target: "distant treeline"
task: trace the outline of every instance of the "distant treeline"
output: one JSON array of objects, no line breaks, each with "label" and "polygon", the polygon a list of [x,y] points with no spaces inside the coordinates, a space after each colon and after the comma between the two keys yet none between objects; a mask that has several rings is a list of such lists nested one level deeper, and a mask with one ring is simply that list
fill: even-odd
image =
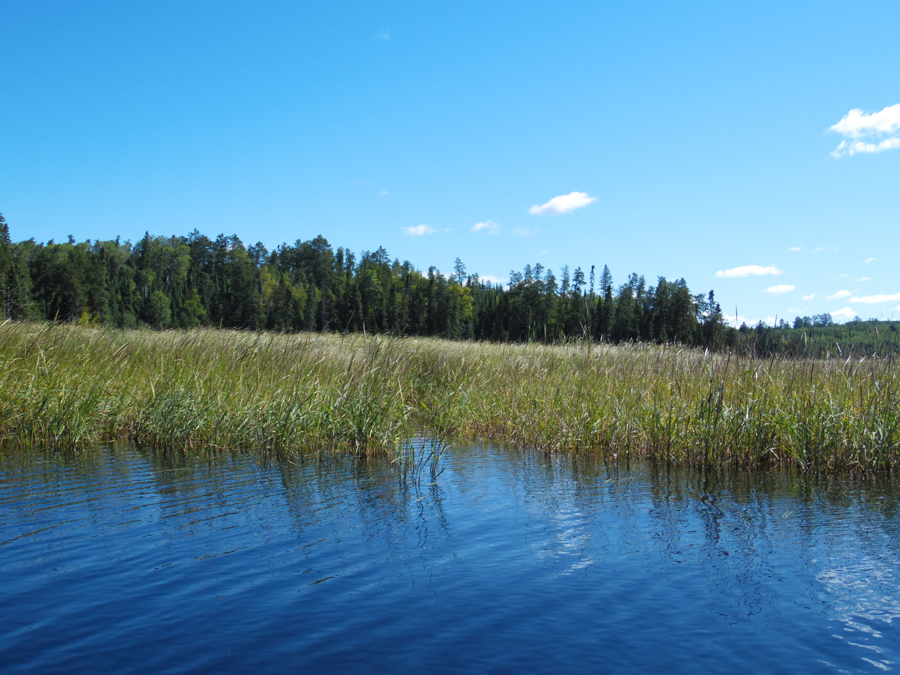
[{"label": "distant treeline", "polygon": [[237,236],[209,238],[195,231],[187,236],[160,237],[147,234],[135,244],[116,240],[56,243],[11,242],[4,223],[0,270],[4,317],[111,324],[120,327],[150,326],[156,328],[209,326],[286,331],[372,332],[499,341],[550,341],[587,336],[615,341],[637,340],[723,346],[727,331],[713,294],[692,296],[684,280],[670,281],[660,278],[655,286],[634,273],[617,289],[607,267],[601,271],[562,268],[559,277],[539,264],[512,273],[509,287],[482,281],[477,274],[469,275],[458,258],[451,273],[446,276],[434,267],[422,272],[409,263],[392,260],[383,248],[356,256],[347,248],[334,249],[323,236],[268,251],[262,243],[246,246]]},{"label": "distant treeline", "polygon": [[737,343],[744,351],[751,351],[761,357],[776,354],[813,354],[818,356],[842,358],[892,354],[898,351],[900,334],[898,322],[874,319],[862,320],[858,317],[845,324],[834,324],[829,313],[812,317],[797,317],[790,325],[780,320],[777,327],[769,327],[762,323],[753,328],[743,326],[739,329]]},{"label": "distant treeline", "polygon": [[422,272],[407,261],[392,260],[383,248],[356,256],[347,248],[334,249],[322,236],[269,250],[261,243],[247,246],[236,236],[207,237],[195,231],[186,236],[160,237],[147,234],[135,244],[117,240],[55,243],[11,242],[8,226],[0,214],[0,301],[4,318],[95,323],[119,327],[190,328],[200,326],[297,331],[371,332],[497,341],[555,341],[576,338],[611,341],[673,342],[712,349],[808,350],[811,336],[805,327],[774,329],[778,334],[796,333],[795,338],[775,340],[766,326],[728,328],[713,292],[693,295],[683,278],[672,282],[660,277],[654,285],[635,273],[617,288],[608,269],[562,268],[558,277],[539,263],[511,273],[508,286],[486,282],[467,272],[459,258],[447,276],[434,267]]}]

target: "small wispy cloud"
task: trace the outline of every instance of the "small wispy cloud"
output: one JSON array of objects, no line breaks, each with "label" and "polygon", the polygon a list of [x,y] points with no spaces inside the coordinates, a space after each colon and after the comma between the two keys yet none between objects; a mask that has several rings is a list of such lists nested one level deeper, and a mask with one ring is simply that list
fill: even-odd
[{"label": "small wispy cloud", "polygon": [[500,231],[500,225],[490,220],[477,223],[470,228],[472,232],[485,232],[486,234],[497,235]]},{"label": "small wispy cloud", "polygon": [[869,258],[863,261],[863,264],[869,264],[875,261],[876,259],[872,257]]},{"label": "small wispy cloud", "polygon": [[412,226],[404,228],[404,232],[410,237],[417,238],[427,234],[434,234],[437,230],[431,226],[426,224],[420,224],[422,225]]},{"label": "small wispy cloud", "polygon": [[817,295],[816,293],[813,293],[808,295],[802,296],[802,300],[806,301],[814,299]]},{"label": "small wispy cloud", "polygon": [[798,252],[802,250],[802,247],[790,247],[788,250],[788,252]]},{"label": "small wispy cloud", "polygon": [[389,31],[385,30],[381,30],[374,35],[373,39],[384,41],[391,41],[391,35]]},{"label": "small wispy cloud", "polygon": [[795,290],[796,286],[784,284],[780,285],[775,285],[765,289],[765,292],[772,294],[779,295]]},{"label": "small wispy cloud", "polygon": [[876,143],[857,141],[850,142],[842,141],[836,149],[830,154],[835,157],[839,157],[845,154],[853,155],[859,153],[873,154],[887,150],[900,148],[900,136],[895,136]]},{"label": "small wispy cloud", "polygon": [[851,292],[847,290],[841,290],[831,295],[827,296],[827,299],[839,299],[848,297],[853,296]]},{"label": "small wispy cloud", "polygon": [[854,279],[855,282],[864,282],[871,281],[871,278],[864,276],[863,277],[855,278]]},{"label": "small wispy cloud", "polygon": [[577,209],[586,207],[597,200],[584,192],[573,192],[566,195],[561,195],[553,198],[542,205],[533,205],[528,212],[533,215],[556,215],[569,213]]},{"label": "small wispy cloud", "polygon": [[849,301],[865,304],[875,304],[885,302],[900,301],[900,293],[894,294],[880,294],[858,297],[852,297]]},{"label": "small wispy cloud", "polygon": [[826,251],[837,252],[839,248],[832,246],[825,246],[823,247],[818,247],[812,250],[811,253],[817,253]]},{"label": "small wispy cloud", "polygon": [[726,270],[720,270],[716,272],[716,277],[725,278],[741,278],[751,276],[776,275],[780,275],[782,271],[773,266],[765,267],[758,265],[750,265],[748,266],[741,266]]},{"label": "small wispy cloud", "polygon": [[379,194],[381,195],[379,196],[386,196],[388,195],[388,191],[384,190],[381,190]]},{"label": "small wispy cloud", "polygon": [[517,227],[513,229],[513,233],[520,236],[535,236],[538,232],[538,228],[525,228]]},{"label": "small wispy cloud", "polygon": [[859,153],[868,154],[877,153],[887,150],[900,148],[900,103],[868,115],[859,109],[853,109],[836,124],[829,128],[829,131],[839,133],[845,138],[831,154],[835,158]]},{"label": "small wispy cloud", "polygon": [[838,319],[849,320],[855,317],[856,313],[849,307],[844,307],[846,308],[831,311],[830,313],[833,319]]}]

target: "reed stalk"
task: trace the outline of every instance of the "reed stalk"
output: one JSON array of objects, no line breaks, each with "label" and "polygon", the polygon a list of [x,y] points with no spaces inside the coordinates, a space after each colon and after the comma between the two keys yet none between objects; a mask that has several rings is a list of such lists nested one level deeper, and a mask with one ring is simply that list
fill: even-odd
[{"label": "reed stalk", "polygon": [[352,335],[255,333],[202,329],[187,331],[124,331],[69,325],[6,322],[0,326],[0,439],[74,449],[116,440],[173,448],[256,449],[291,453],[317,451],[386,452],[408,461],[423,436],[442,444],[450,440],[477,439],[553,452],[591,452],[613,459],[644,457],[667,463],[713,467],[788,468],[817,472],[894,472],[900,459],[900,383],[893,359],[758,359],[693,350],[671,345],[588,345],[583,340],[556,345],[455,342],[439,339]]}]

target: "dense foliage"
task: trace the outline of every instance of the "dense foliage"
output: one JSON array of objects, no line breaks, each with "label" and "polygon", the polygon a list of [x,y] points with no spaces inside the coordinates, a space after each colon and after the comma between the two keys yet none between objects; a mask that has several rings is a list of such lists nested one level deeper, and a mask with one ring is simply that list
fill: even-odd
[{"label": "dense foliage", "polygon": [[721,346],[728,335],[713,294],[692,296],[684,280],[673,281],[660,278],[655,286],[634,273],[617,290],[606,266],[596,280],[593,266],[587,277],[581,268],[561,270],[560,279],[539,264],[512,273],[509,287],[484,282],[476,275],[468,275],[459,258],[448,277],[433,267],[422,273],[407,262],[392,261],[383,248],[356,256],[346,248],[334,248],[321,236],[269,251],[260,243],[247,247],[237,236],[209,238],[196,231],[187,236],[155,237],[147,234],[137,243],[110,241],[49,243],[11,242],[4,222],[0,258],[0,292],[4,317],[106,324],[124,328],[145,325],[158,328],[211,326],[288,331],[368,332],[499,341],[551,341],[586,336],[614,341],[638,340]]},{"label": "dense foliage", "polygon": [[51,320],[122,327],[189,328],[208,326],[260,330],[362,332],[515,342],[537,341],[550,343],[575,337],[614,342],[636,341],[685,344],[715,350],[735,348],[762,356],[777,353],[803,354],[884,353],[893,350],[898,335],[893,322],[857,321],[837,327],[828,314],[797,318],[792,324],[728,327],[713,293],[692,295],[684,279],[673,281],[660,277],[654,285],[635,273],[617,288],[606,265],[601,271],[563,268],[558,277],[539,263],[511,273],[508,286],[483,282],[477,274],[469,275],[459,258],[447,277],[433,266],[423,273],[408,262],[392,261],[383,248],[356,256],[347,248],[334,248],[321,236],[268,251],[261,242],[247,247],[237,236],[209,238],[195,231],[187,236],[155,237],[147,234],[137,243],[113,241],[37,243],[33,240],[12,243],[6,222],[0,214],[0,317],[18,319]]}]

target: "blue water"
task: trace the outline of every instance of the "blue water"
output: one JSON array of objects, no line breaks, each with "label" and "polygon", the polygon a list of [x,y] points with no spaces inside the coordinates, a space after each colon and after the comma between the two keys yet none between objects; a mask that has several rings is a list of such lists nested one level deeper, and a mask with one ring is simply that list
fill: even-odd
[{"label": "blue water", "polygon": [[641,466],[607,466],[601,462],[477,447],[449,451],[434,485],[426,470],[421,481],[403,485],[396,467],[383,460],[264,461],[255,454],[196,456],[118,448],[77,455],[10,451],[0,452],[0,671],[5,672],[513,672],[880,672],[900,669],[900,489],[891,481],[815,480],[764,474],[713,476]]}]

